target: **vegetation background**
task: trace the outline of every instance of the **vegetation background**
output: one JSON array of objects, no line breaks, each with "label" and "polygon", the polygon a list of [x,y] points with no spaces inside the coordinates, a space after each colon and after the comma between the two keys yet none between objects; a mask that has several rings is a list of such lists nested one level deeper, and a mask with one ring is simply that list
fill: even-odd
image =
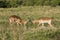
[{"label": "vegetation background", "polygon": [[[0,40],[60,40],[60,0],[0,0]],[[53,18],[52,23],[53,26],[52,27],[47,24],[46,23],[44,27],[40,26],[42,25],[38,26],[38,23],[34,24],[31,23],[32,20],[36,20],[42,17],[49,17]],[[16,25],[16,23],[13,23],[11,26],[9,23],[9,16],[11,16],[12,15],[16,15],[22,18],[22,20],[29,20],[27,24],[28,25],[23,26],[25,25]]]},{"label": "vegetation background", "polygon": [[43,6],[43,5],[57,7],[55,6],[60,6],[60,0],[0,0],[0,7],[7,8],[15,7],[22,6]]}]

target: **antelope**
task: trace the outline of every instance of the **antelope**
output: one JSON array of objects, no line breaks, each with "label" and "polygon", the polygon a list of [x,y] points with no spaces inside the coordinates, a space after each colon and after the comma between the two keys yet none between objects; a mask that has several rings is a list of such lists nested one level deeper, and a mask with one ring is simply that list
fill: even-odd
[{"label": "antelope", "polygon": [[21,23],[21,18],[20,17],[15,15],[11,15],[9,18],[10,23],[13,24],[11,23],[16,22],[18,25],[20,21]]},{"label": "antelope", "polygon": [[23,20],[18,16],[14,15],[11,15],[9,18],[10,23],[13,24],[11,23],[16,22],[18,24],[24,24],[24,25],[28,22]]},{"label": "antelope", "polygon": [[44,18],[41,18],[37,20],[32,21],[33,25],[34,23],[38,23],[38,27],[41,23],[43,27],[45,22],[46,23],[47,23],[51,26],[52,26],[51,21],[52,23],[52,18],[46,17],[42,17]]}]

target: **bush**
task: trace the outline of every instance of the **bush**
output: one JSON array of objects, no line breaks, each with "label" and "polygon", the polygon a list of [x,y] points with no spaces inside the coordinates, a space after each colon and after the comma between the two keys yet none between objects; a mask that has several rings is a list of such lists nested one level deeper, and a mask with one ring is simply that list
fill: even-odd
[{"label": "bush", "polygon": [[1,0],[0,3],[0,8],[3,7],[4,8],[17,7],[22,5],[23,6],[44,6],[44,5],[56,7],[58,4],[60,7],[60,0]]}]

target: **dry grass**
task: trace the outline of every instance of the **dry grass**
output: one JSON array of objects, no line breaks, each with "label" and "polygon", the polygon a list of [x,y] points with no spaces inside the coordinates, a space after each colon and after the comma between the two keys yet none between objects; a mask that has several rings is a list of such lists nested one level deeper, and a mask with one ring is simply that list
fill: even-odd
[{"label": "dry grass", "polygon": [[[60,36],[57,35],[60,35],[60,21],[56,21],[55,19],[60,20],[60,7],[55,7],[45,6],[41,7],[43,6],[32,6],[34,7],[30,6],[28,7],[26,6],[22,7],[14,8],[0,8],[0,40],[60,40],[59,38]],[[20,17],[24,20],[29,20],[30,17],[30,20],[40,19],[38,18],[43,17],[50,17],[54,19],[52,22],[53,27],[48,26],[50,25],[45,24],[45,25],[43,28],[40,24],[40,26],[37,26],[37,24],[31,24],[33,25],[29,24],[27,25],[29,25],[27,30],[27,26],[19,25],[17,26],[15,22],[13,25],[11,25],[9,24],[9,20],[8,20],[10,15],[16,15]],[[29,22],[28,21],[28,23],[29,23]]]}]

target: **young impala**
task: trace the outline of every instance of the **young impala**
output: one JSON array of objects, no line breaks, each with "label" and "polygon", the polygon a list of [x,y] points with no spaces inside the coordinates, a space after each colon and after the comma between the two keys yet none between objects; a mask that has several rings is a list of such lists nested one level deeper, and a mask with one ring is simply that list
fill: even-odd
[{"label": "young impala", "polygon": [[16,22],[18,25],[20,21],[21,23],[21,18],[20,17],[15,15],[11,15],[9,18],[10,23],[13,24],[11,23]]},{"label": "young impala", "polygon": [[41,23],[43,27],[44,25],[44,23],[48,23],[51,27],[52,26],[51,21],[52,23],[52,18],[46,17],[42,17],[44,18],[41,18],[37,20],[32,21],[34,25],[34,23],[39,23],[38,25],[38,27]]},{"label": "young impala", "polygon": [[18,16],[14,15],[11,15],[9,18],[10,23],[13,24],[11,23],[16,22],[18,24],[24,24],[24,25],[28,22],[23,20]]}]

